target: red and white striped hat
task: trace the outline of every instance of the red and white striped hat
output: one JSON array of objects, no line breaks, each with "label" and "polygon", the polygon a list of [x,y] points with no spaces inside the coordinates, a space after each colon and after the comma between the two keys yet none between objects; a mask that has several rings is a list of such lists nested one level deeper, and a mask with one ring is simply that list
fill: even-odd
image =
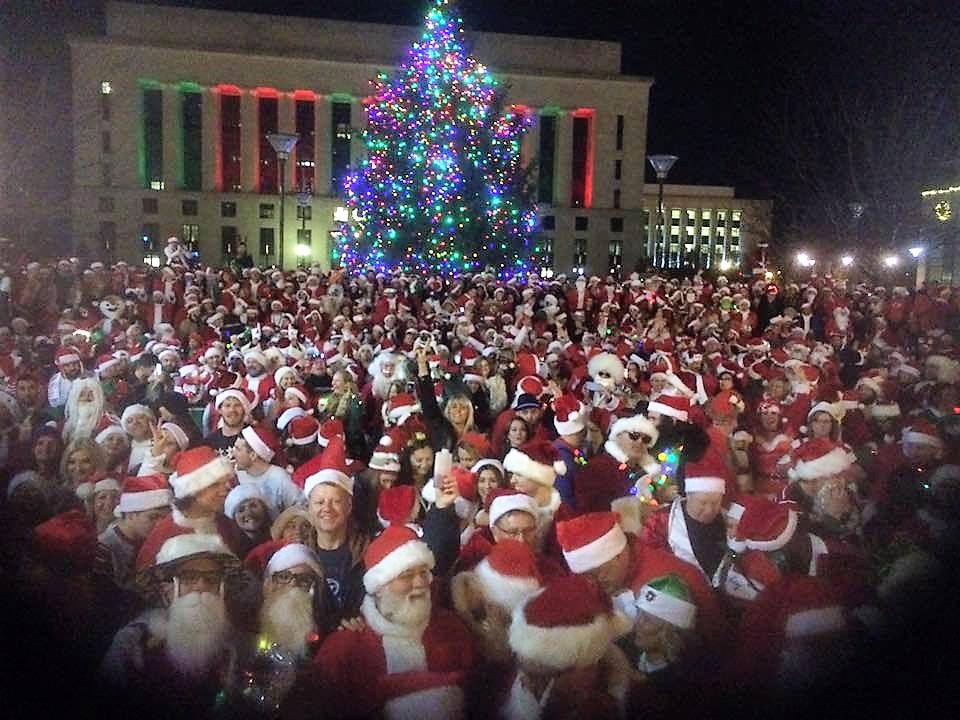
[{"label": "red and white striped hat", "polygon": [[173,499],[173,495],[165,478],[159,474],[139,476],[129,476],[124,479],[121,488],[120,500],[114,511],[115,516],[120,517],[122,513],[137,512],[170,506]]},{"label": "red and white striped hat", "polygon": [[557,538],[568,566],[575,573],[585,573],[597,568],[619,555],[627,545],[627,538],[619,524],[619,516],[612,512],[595,512],[585,514],[566,521],[560,521],[556,523]]}]

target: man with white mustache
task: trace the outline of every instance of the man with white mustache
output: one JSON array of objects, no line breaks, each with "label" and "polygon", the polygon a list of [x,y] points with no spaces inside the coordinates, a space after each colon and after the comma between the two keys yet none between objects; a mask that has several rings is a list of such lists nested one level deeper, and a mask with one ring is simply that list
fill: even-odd
[{"label": "man with white mustache", "polygon": [[320,562],[315,552],[307,546],[300,543],[290,543],[277,550],[268,562],[264,575],[263,602],[259,614],[260,636],[271,643],[275,643],[300,661],[312,656],[313,645],[319,640],[318,629],[323,618],[316,615],[324,613],[326,587]]},{"label": "man with white mustache", "polygon": [[131,692],[130,696],[175,703],[185,716],[208,712],[213,706],[218,693],[232,684],[236,653],[235,646],[236,633],[228,619],[224,600],[227,577],[239,571],[239,562],[217,534],[189,533],[170,537],[157,554],[155,564],[140,572],[137,583],[149,594],[160,600],[164,607],[149,610],[118,631],[103,661],[102,672],[109,681]]},{"label": "man with white mustache", "polygon": [[433,553],[409,526],[392,525],[370,544],[364,556],[366,571],[363,578],[366,594],[361,610],[366,626],[361,630],[339,630],[326,639],[316,658],[324,699],[323,706],[329,710],[330,716],[339,718],[382,717],[388,720],[434,718],[460,718],[464,716],[463,685],[474,658],[472,638],[464,623],[451,611],[433,605],[431,595]]}]

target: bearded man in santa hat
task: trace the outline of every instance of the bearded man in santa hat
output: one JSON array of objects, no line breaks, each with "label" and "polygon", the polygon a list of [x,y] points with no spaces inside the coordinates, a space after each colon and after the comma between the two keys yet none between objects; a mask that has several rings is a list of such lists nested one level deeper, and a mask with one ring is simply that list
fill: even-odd
[{"label": "bearded man in santa hat", "polygon": [[83,372],[80,353],[76,348],[69,346],[64,346],[58,349],[55,359],[58,370],[49,380],[47,392],[48,404],[53,408],[65,406],[73,382],[79,378]]},{"label": "bearded man in santa hat", "polygon": [[260,634],[294,656],[299,661],[311,659],[318,646],[319,634],[326,620],[326,586],[322,566],[314,550],[301,543],[284,544],[270,557],[264,573],[263,588],[263,603],[258,614]]},{"label": "bearded man in santa hat", "polygon": [[239,562],[217,535],[193,533],[170,537],[161,547],[153,563],[141,571],[137,582],[148,592],[161,599],[164,606],[146,612],[117,632],[100,668],[107,680],[139,698],[175,705],[178,713],[188,717],[204,716],[211,711],[219,693],[235,683],[231,677],[235,664],[235,632],[227,616],[225,597],[228,578],[239,571]]},{"label": "bearded man in santa hat", "polygon": [[363,581],[366,592],[361,611],[367,627],[358,631],[338,630],[325,641],[315,660],[326,696],[323,705],[336,717],[346,718],[380,716],[387,718],[460,718],[464,713],[463,690],[466,676],[473,664],[473,643],[469,631],[455,613],[434,605],[431,596],[433,554],[410,527],[395,525],[387,528],[368,548],[364,556],[365,571]]},{"label": "bearded man in santa hat", "polygon": [[90,377],[79,379],[72,383],[65,407],[65,423],[63,429],[64,442],[68,443],[83,439],[91,439],[105,412],[105,402],[102,388],[100,382],[95,378]]}]

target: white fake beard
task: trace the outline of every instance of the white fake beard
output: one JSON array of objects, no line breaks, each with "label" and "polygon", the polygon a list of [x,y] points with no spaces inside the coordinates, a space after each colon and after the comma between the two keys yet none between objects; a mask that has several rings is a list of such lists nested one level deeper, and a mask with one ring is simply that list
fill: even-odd
[{"label": "white fake beard", "polygon": [[431,609],[431,599],[428,590],[422,597],[412,598],[408,595],[400,596],[386,589],[379,598],[379,611],[386,619],[395,624],[413,628],[418,627],[425,627],[429,620]]},{"label": "white fake beard", "polygon": [[165,649],[168,658],[178,670],[187,675],[196,677],[204,675],[223,652],[230,627],[226,615],[224,602],[218,594],[193,592],[173,600],[169,609]]},{"label": "white fake beard", "polygon": [[99,403],[93,401],[89,402],[79,402],[70,410],[64,428],[65,437],[70,441],[91,438],[102,416],[102,408]]},{"label": "white fake beard", "polygon": [[276,643],[293,654],[299,659],[307,658],[309,637],[317,630],[313,614],[313,593],[297,587],[274,590],[265,596],[259,615],[259,625],[262,633],[272,642]]},{"label": "white fake beard", "polygon": [[394,371],[394,376],[388,377],[382,374],[375,375],[372,381],[371,390],[374,397],[379,400],[386,400],[390,387],[396,375]]}]

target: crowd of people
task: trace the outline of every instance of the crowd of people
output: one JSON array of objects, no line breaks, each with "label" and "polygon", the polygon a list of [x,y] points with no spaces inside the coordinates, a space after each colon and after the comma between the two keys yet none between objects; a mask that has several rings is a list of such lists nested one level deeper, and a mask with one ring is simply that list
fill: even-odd
[{"label": "crowd of people", "polygon": [[7,269],[0,299],[0,464],[3,468],[3,573],[22,604],[87,654],[103,688],[193,717],[390,718],[433,717],[637,717],[651,712],[699,713],[728,690],[763,693],[803,691],[843,673],[852,656],[893,629],[951,563],[960,503],[960,293],[950,287],[890,288],[821,277],[777,285],[768,277],[518,277],[504,280],[487,273],[448,278],[336,271],[200,267],[170,238],[164,268],[70,260]]}]

